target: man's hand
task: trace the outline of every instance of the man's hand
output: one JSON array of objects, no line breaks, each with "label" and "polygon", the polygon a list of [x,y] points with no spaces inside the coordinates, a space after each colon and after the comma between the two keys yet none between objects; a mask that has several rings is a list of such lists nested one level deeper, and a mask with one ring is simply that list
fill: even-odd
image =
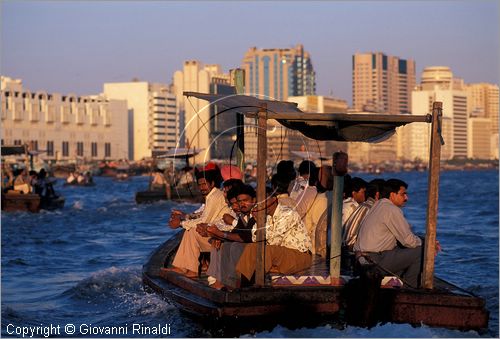
[{"label": "man's hand", "polygon": [[174,215],[178,216],[183,220],[185,219],[187,214],[186,213],[176,209],[172,209],[171,214]]},{"label": "man's hand", "polygon": [[235,219],[234,217],[227,213],[223,215],[223,221],[228,225],[232,225],[232,224]]},{"label": "man's hand", "polygon": [[203,237],[208,237],[209,235],[207,231],[207,228],[210,226],[206,223],[198,223],[196,227],[196,231]]},{"label": "man's hand", "polygon": [[442,251],[442,248],[438,240],[436,240],[435,243],[435,256],[437,256],[438,252]]},{"label": "man's hand", "polygon": [[215,225],[209,225],[206,230],[209,235],[212,235],[218,237],[222,237],[222,233],[224,233],[218,229]]},{"label": "man's hand", "polygon": [[169,223],[170,228],[174,229],[178,228],[181,224],[181,216],[178,214],[174,214],[172,213],[170,218]]}]

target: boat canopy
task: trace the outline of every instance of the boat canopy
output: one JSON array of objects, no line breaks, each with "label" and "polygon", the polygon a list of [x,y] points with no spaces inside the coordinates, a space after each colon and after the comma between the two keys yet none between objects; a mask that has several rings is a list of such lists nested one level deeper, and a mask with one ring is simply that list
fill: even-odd
[{"label": "boat canopy", "polygon": [[199,99],[208,101],[221,107],[225,111],[231,111],[243,113],[248,117],[256,117],[258,112],[264,109],[267,113],[267,118],[276,120],[285,127],[295,130],[312,139],[319,140],[352,141],[367,142],[381,142],[394,134],[396,128],[412,122],[431,122],[431,115],[395,115],[372,113],[315,113],[303,112],[298,108],[296,103],[262,99],[256,97],[244,95],[231,95],[209,94],[194,92],[183,92],[186,97],[192,96]]},{"label": "boat canopy", "polygon": [[175,148],[164,152],[159,153],[159,151],[156,155],[156,158],[162,159],[163,158],[189,158],[198,155],[204,149],[190,148]]}]

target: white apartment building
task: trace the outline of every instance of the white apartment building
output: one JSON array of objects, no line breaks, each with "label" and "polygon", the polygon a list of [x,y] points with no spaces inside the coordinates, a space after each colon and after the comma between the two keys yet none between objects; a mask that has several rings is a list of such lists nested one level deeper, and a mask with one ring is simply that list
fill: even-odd
[{"label": "white apartment building", "polygon": [[110,83],[104,83],[104,95],[111,99],[118,99],[127,101],[130,122],[129,133],[129,159],[138,160],[152,156],[157,152],[165,151],[176,147],[179,139],[179,116],[177,112],[176,97],[170,90],[168,85],[164,84],[139,81],[132,82]]},{"label": "white apartment building", "polygon": [[[442,149],[441,159],[446,160],[457,158],[467,158],[468,154],[468,94],[462,79],[454,78],[451,71],[448,67],[438,66],[436,67],[428,67],[423,70],[421,83],[412,93],[412,114],[421,115],[432,112],[432,102],[439,101],[443,103],[443,118],[442,133],[445,143]],[[427,159],[428,155],[429,139],[428,129],[418,126],[412,127],[417,124],[412,124],[409,128],[414,130],[410,134],[410,139],[407,146],[411,149],[405,153],[411,155],[409,160],[414,160],[411,157],[418,157],[422,159]]]},{"label": "white apartment building", "polygon": [[32,149],[45,150],[39,157],[47,161],[104,160],[126,159],[128,155],[128,138],[127,109],[126,102],[121,100],[111,100],[102,96],[79,96],[72,94],[48,93],[44,91],[33,92],[23,87],[22,80],[1,76],[1,97],[2,145],[13,145],[30,144]]},{"label": "white apartment building", "polygon": [[184,61],[183,69],[175,72],[173,78],[173,85],[174,91],[179,107],[179,115],[183,117],[183,124],[181,124],[180,141],[181,147],[184,142],[186,147],[201,149],[205,150],[194,158],[195,163],[203,163],[211,159],[211,150],[213,137],[211,127],[211,115],[214,111],[207,101],[197,99],[192,97],[188,98],[183,95],[183,92],[188,91],[206,93],[216,93],[213,88],[218,84],[225,84],[229,85],[229,75],[223,73],[221,67],[215,64],[205,65],[202,62],[194,60]]}]

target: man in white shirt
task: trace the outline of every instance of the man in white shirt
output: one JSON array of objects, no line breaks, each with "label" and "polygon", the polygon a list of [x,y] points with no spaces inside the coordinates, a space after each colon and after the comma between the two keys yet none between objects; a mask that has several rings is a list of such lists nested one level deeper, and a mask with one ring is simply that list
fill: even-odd
[{"label": "man in white shirt", "polygon": [[420,281],[422,250],[422,240],[412,232],[411,227],[405,218],[401,209],[408,201],[407,190],[408,184],[398,179],[390,179],[383,185],[382,198],[375,203],[366,216],[360,226],[358,237],[353,248],[359,255],[365,256],[385,270],[394,273],[403,278],[404,282],[411,287],[419,287]]},{"label": "man in white shirt", "polygon": [[344,225],[351,215],[361,203],[363,203],[366,199],[365,193],[366,189],[366,181],[358,177],[355,177],[350,180],[346,182],[346,185],[344,191],[346,195],[346,199],[343,201],[342,220],[342,225]]},{"label": "man in white shirt", "polygon": [[214,223],[222,218],[224,214],[231,212],[225,200],[223,192],[217,188],[220,184],[217,179],[220,175],[219,170],[206,170],[197,174],[197,180],[200,191],[205,198],[205,207],[199,217],[194,219],[186,219],[186,214],[176,210],[172,211],[171,218],[169,222],[169,226],[174,229],[180,226],[186,229],[172,265],[174,267],[167,269],[175,272],[183,274],[189,277],[198,277],[199,258],[200,252],[210,252],[211,247],[207,237],[203,237],[197,230],[201,224],[208,224]]}]

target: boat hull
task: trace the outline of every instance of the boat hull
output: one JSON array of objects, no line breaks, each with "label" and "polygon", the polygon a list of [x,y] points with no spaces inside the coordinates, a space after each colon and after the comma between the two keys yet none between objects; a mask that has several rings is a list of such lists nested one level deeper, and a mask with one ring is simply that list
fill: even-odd
[{"label": "boat hull", "polygon": [[201,194],[196,190],[180,189],[172,188],[171,191],[170,197],[168,197],[165,191],[145,191],[137,192],[135,196],[135,200],[137,204],[149,203],[153,203],[159,201],[165,200],[180,201],[185,201],[195,203],[204,203],[203,198]]},{"label": "boat hull", "polygon": [[[184,311],[201,319],[233,324],[237,327],[243,324],[247,325],[249,319],[256,320],[254,324],[271,319],[285,319],[307,323],[312,319],[337,319],[352,325],[371,326],[381,322],[407,323],[418,326],[424,324],[429,326],[444,327],[462,330],[485,330],[488,325],[489,312],[485,308],[484,299],[459,291],[455,291],[453,286],[436,277],[436,288],[432,290],[420,290],[397,288],[377,288],[375,298],[365,298],[359,303],[359,296],[366,292],[362,287],[350,282],[342,286],[323,285],[319,286],[281,286],[248,287],[227,291],[213,289],[200,279],[190,279],[177,273],[163,269],[175,253],[183,232],[179,232],[153,252],[143,267],[143,282],[146,287],[179,306]],[[372,305],[362,304],[369,299]],[[356,302],[360,312],[356,311]],[[367,309],[371,310],[367,316]]]}]

